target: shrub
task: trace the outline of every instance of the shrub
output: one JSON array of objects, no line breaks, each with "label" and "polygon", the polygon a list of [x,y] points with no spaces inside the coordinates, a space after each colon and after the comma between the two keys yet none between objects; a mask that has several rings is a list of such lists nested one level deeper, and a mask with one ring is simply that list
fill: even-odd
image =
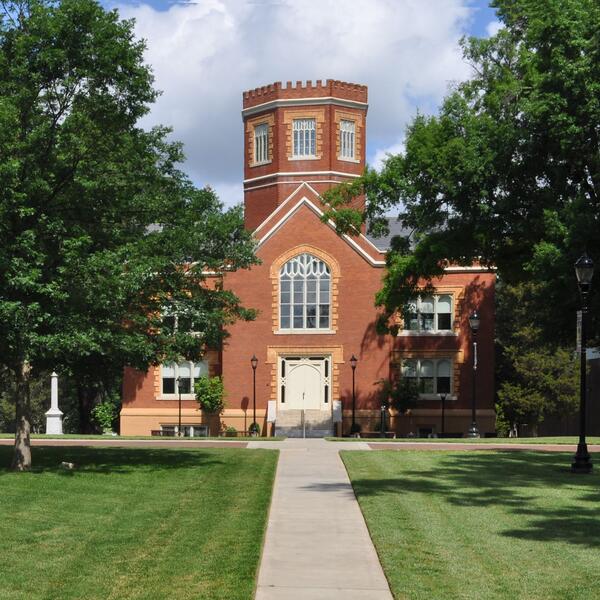
[{"label": "shrub", "polygon": [[116,407],[114,403],[110,398],[101,402],[92,409],[92,415],[94,420],[103,431],[112,430],[112,424],[116,416]]},{"label": "shrub", "polygon": [[259,435],[261,431],[261,428],[259,424],[255,422],[254,422],[249,426],[249,430],[250,435]]},{"label": "shrub", "polygon": [[221,413],[225,406],[225,393],[224,386],[221,376],[212,377],[204,376],[197,380],[194,389],[196,398],[202,409],[210,413]]}]

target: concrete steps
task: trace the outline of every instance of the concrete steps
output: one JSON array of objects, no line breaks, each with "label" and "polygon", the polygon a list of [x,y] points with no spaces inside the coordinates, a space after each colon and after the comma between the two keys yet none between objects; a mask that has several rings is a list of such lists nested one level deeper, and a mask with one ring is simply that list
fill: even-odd
[{"label": "concrete steps", "polygon": [[275,425],[276,435],[280,435],[289,437],[302,438],[305,432],[306,437],[319,438],[329,436],[333,434],[333,424],[331,411],[309,410],[305,410],[305,424],[303,429],[302,422],[302,410],[280,410],[277,415]]}]

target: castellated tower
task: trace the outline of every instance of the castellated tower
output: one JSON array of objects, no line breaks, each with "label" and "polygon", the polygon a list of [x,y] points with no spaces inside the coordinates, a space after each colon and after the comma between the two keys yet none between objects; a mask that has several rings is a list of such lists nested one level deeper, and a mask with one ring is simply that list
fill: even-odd
[{"label": "castellated tower", "polygon": [[319,193],[341,182],[350,180],[363,173],[365,164],[367,93],[366,86],[328,79],[324,81],[287,83],[284,87],[281,82],[243,92],[245,222],[248,229],[254,229],[270,214],[303,182],[307,182]]}]

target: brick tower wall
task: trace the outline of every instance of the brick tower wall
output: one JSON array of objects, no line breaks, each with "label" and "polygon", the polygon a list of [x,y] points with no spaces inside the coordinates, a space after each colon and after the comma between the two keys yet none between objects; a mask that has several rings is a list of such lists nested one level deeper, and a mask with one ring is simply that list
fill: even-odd
[{"label": "brick tower wall", "polygon": [[[280,82],[243,92],[245,206],[246,226],[251,229],[255,228],[289,196],[304,180],[320,193],[339,183],[350,180],[363,172],[366,162],[366,119],[368,94],[366,86],[332,80],[282,85]],[[313,118],[316,122],[316,156],[304,159],[292,158],[292,122],[298,118]],[[340,159],[340,120],[349,120],[355,122],[355,160]],[[254,163],[254,127],[267,123],[269,130],[269,161],[259,164]],[[362,198],[357,203],[362,206]]]}]

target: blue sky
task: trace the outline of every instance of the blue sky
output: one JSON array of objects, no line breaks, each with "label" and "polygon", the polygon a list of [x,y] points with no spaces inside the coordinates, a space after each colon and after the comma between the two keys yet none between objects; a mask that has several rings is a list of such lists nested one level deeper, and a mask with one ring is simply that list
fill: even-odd
[{"label": "blue sky", "polygon": [[170,0],[103,0],[106,8],[117,8],[122,16],[136,19],[136,34],[147,41],[146,59],[152,66],[161,96],[144,122],[145,127],[160,123],[173,127],[173,138],[183,142],[187,158],[184,169],[198,186],[211,185],[228,206],[242,201],[242,125],[240,115],[242,91],[276,81],[334,78],[369,85],[369,99],[367,161],[377,167],[388,153],[401,150],[406,126],[417,112],[434,113],[451,84],[469,77],[469,67],[462,58],[457,41],[464,35],[486,36],[498,29],[495,14],[484,0],[198,0],[191,2],[174,2]]}]

